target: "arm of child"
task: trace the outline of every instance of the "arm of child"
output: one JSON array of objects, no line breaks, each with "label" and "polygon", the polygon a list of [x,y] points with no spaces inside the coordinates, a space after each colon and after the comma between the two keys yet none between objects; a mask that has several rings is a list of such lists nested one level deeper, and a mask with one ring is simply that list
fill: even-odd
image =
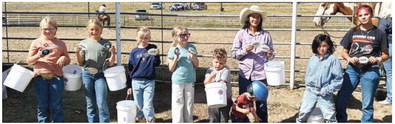
[{"label": "arm of child", "polygon": [[83,57],[80,53],[81,49],[80,44],[77,44],[77,46],[76,44],[74,48],[76,56],[78,64],[81,66],[83,66],[84,62],[84,55]]},{"label": "arm of child", "polygon": [[175,72],[174,71],[176,67],[177,61],[178,63],[179,56],[177,55],[176,54],[175,58],[172,59],[168,59],[169,66],[167,67],[169,67],[169,71],[171,72]]},{"label": "arm of child", "polygon": [[31,65],[35,64],[40,58],[44,57],[44,55],[42,55],[39,51],[40,48],[36,46],[36,42],[38,41],[34,40],[31,44],[29,49],[27,61],[28,64]]},{"label": "arm of child", "polygon": [[109,59],[108,64],[109,66],[113,66],[115,62],[116,54],[116,49],[114,45],[112,45],[110,49],[109,50],[109,51],[111,55]]},{"label": "arm of child", "polygon": [[204,81],[204,83],[205,85],[209,83],[213,82],[214,78],[215,80],[216,74],[213,70],[209,69],[210,70],[207,70],[205,77],[206,77]]},{"label": "arm of child", "polygon": [[341,87],[343,82],[343,70],[340,62],[337,57],[335,59],[330,67],[331,72],[330,73],[331,78],[330,83],[327,83],[327,85],[324,85],[320,92],[321,95],[324,96],[328,94],[331,94],[340,90]]}]

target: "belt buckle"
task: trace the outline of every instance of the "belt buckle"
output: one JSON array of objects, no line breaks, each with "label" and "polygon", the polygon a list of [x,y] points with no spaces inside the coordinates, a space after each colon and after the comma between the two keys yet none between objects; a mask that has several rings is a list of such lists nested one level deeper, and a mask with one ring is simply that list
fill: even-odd
[{"label": "belt buckle", "polygon": [[42,78],[47,79],[51,79],[55,76],[51,73],[41,73]]},{"label": "belt buckle", "polygon": [[93,74],[95,74],[99,71],[95,68],[89,67],[84,70],[88,71],[88,73]]}]

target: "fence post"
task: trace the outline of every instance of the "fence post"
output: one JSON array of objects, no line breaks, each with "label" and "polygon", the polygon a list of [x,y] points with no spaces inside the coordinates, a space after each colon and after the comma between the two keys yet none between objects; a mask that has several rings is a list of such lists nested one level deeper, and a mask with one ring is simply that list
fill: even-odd
[{"label": "fence post", "polygon": [[115,2],[116,14],[116,19],[115,17],[116,23],[116,42],[117,58],[117,66],[121,66],[122,63],[121,54],[122,51],[121,50],[120,31],[120,4],[119,2]]},{"label": "fence post", "polygon": [[290,67],[290,89],[292,90],[294,86],[295,72],[295,54],[296,48],[295,50],[296,46],[296,27],[297,11],[297,6],[298,2],[294,1],[292,4],[293,4],[292,17],[292,29],[291,46],[291,54],[290,58],[291,56],[290,62],[291,60]]}]

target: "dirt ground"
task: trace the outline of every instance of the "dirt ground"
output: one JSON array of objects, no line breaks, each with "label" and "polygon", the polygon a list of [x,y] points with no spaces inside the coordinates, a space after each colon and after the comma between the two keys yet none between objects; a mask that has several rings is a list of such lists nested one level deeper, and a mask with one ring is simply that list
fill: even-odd
[{"label": "dirt ground", "polygon": [[[298,110],[303,94],[305,88],[301,87],[291,90],[286,86],[281,86],[279,87],[269,87],[268,107],[269,117],[269,122],[273,123],[290,122],[294,122],[298,112]],[[26,90],[22,93],[11,89],[7,89],[8,94],[8,98],[2,101],[2,116],[3,122],[36,122],[36,103],[33,83],[30,83]],[[87,122],[84,92],[81,90],[71,92],[66,90],[64,93],[64,102],[65,122]],[[171,122],[171,84],[158,82],[156,85],[155,95],[154,100],[155,114],[158,123],[165,122]],[[194,122],[208,122],[208,116],[206,100],[206,94],[204,90],[204,85],[198,82],[195,87]],[[382,88],[377,91],[376,100],[374,103],[374,122],[383,122],[392,123],[392,109],[391,105],[381,105],[376,102],[385,98],[385,93]],[[353,97],[350,99],[347,110],[350,122],[359,122],[361,115],[361,93],[358,88],[353,94]],[[126,89],[118,91],[110,91],[107,97],[111,115],[111,122],[117,122],[116,102],[124,100],[126,96]],[[234,99],[239,90],[237,86],[232,87]]]}]

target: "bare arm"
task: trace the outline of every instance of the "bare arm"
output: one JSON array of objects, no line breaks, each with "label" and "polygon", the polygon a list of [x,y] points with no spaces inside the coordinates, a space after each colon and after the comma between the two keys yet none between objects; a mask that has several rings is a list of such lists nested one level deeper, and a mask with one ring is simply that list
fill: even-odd
[{"label": "bare arm", "polygon": [[[195,68],[198,68],[199,66],[199,59],[198,61],[197,55],[192,54],[192,61]],[[191,54],[190,52],[189,54]]]},{"label": "bare arm", "polygon": [[359,59],[356,57],[352,57],[352,59],[349,55],[349,50],[348,49],[344,49],[343,47],[342,53],[342,57],[347,61],[350,63],[354,64],[352,65],[357,65],[359,63]]},{"label": "bare arm", "polygon": [[36,63],[40,58],[44,57],[44,55],[43,55],[39,52],[39,48],[34,47],[36,41],[33,41],[31,45],[30,46],[28,54],[27,63],[30,65],[32,65]]},{"label": "bare arm", "polygon": [[175,58],[171,59],[168,59],[169,64],[168,68],[169,66],[169,71],[171,72],[175,72],[174,71],[176,67],[177,61],[178,63],[179,55],[176,55]]},{"label": "bare arm", "polygon": [[81,67],[84,63],[84,55],[83,57],[80,53],[81,49],[79,44],[78,44],[74,47],[77,60],[78,63]]},{"label": "bare arm", "polygon": [[115,46],[111,46],[111,49],[110,47],[109,51],[111,54],[111,56],[110,56],[108,65],[111,66],[113,66],[115,62],[116,55],[115,52],[116,54],[115,50],[116,50]]},{"label": "bare arm", "polygon": [[212,82],[215,78],[216,77],[216,73],[214,71],[210,73],[204,81],[204,83],[205,85]]}]

